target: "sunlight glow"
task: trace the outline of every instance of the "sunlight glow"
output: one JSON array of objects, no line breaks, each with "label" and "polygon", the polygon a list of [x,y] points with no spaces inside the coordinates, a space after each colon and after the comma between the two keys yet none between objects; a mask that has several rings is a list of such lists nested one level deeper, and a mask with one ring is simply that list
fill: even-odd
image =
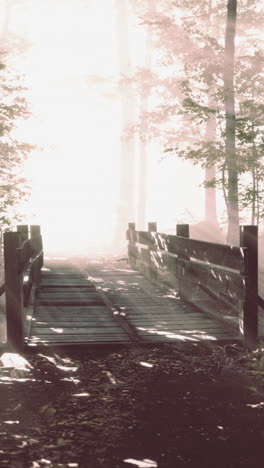
[{"label": "sunlight glow", "polygon": [[19,424],[19,420],[6,420],[8,421],[3,421],[3,423],[12,425],[13,424]]},{"label": "sunlight glow", "polygon": [[32,368],[31,364],[24,358],[20,355],[16,353],[12,353],[6,352],[1,356],[0,361],[1,362],[3,367],[7,367],[25,371],[29,371],[30,368]]},{"label": "sunlight glow", "polygon": [[134,464],[138,466],[140,468],[154,468],[158,467],[158,464],[154,461],[149,459],[145,459],[140,461],[135,459],[130,458],[128,459],[123,460],[124,462]]},{"label": "sunlight glow", "polygon": [[264,402],[261,402],[257,404],[246,404],[246,406],[253,408],[258,408],[264,406]]},{"label": "sunlight glow", "polygon": [[153,366],[154,365],[146,362],[140,362],[140,366],[141,364],[142,366],[152,368]]},{"label": "sunlight glow", "polygon": [[71,377],[67,378],[63,378],[60,380],[71,382],[77,385],[78,384],[81,382],[79,379]]}]

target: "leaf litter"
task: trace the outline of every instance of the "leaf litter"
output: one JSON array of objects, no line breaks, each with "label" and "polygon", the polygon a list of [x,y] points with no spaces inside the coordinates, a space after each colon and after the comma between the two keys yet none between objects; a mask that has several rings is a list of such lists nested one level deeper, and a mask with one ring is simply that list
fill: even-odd
[{"label": "leaf litter", "polygon": [[[41,467],[62,468],[72,466],[80,468],[123,468],[131,466],[156,466],[160,468],[197,467],[235,468],[240,467],[262,467],[264,452],[264,385],[262,377],[263,351],[248,353],[236,345],[220,346],[202,343],[198,344],[168,344],[157,346],[125,347],[117,350],[109,349],[60,351],[35,354],[26,353],[21,357],[29,363],[26,381],[21,381],[10,366],[8,370],[0,369],[0,467],[21,468]],[[9,378],[8,385],[1,377]]]}]

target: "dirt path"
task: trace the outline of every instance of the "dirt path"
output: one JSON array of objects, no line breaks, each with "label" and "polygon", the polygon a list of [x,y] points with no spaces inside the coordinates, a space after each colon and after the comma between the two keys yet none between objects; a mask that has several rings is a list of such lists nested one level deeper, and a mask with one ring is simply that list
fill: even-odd
[{"label": "dirt path", "polygon": [[3,355],[0,374],[0,466],[11,468],[62,468],[66,467],[91,468],[103,468],[140,467],[145,468],[203,467],[213,468],[262,467],[264,454],[264,384],[262,380],[264,366],[262,353],[254,353],[255,361],[233,345],[223,348],[205,345],[170,345],[148,348],[130,348],[73,352],[26,354],[17,361],[11,356]]}]

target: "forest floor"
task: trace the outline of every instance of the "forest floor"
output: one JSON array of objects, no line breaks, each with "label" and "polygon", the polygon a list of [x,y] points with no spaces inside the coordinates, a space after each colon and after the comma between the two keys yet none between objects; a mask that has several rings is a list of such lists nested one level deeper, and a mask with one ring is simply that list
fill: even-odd
[{"label": "forest floor", "polygon": [[191,344],[182,343],[147,347],[94,348],[78,350],[49,350],[34,354],[26,353],[19,355],[4,354],[1,359],[0,376],[0,466],[11,468],[130,468],[172,468],[181,467],[236,468],[243,467],[254,468],[263,467],[264,451],[264,355],[261,349],[253,353],[247,353],[237,345],[218,346],[205,343]]}]

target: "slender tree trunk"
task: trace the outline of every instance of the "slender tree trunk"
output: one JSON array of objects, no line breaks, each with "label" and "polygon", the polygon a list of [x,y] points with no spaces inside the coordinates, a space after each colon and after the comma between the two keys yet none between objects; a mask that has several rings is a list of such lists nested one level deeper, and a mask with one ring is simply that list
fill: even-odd
[{"label": "slender tree trunk", "polygon": [[[217,223],[216,194],[216,190],[215,187],[209,187],[205,189],[205,220],[207,224],[211,224],[216,225]],[[206,128],[205,137],[206,141],[216,141],[216,116],[213,114],[211,114],[208,119],[206,124]],[[209,182],[215,179],[216,175],[216,170],[214,165],[205,168],[205,182]],[[208,106],[210,109],[216,107],[215,100],[212,90],[209,90],[208,95]],[[207,22],[208,30],[210,29],[211,23],[212,4],[212,0],[209,0],[208,7],[208,17]]]},{"label": "slender tree trunk", "polygon": [[[205,189],[205,218],[206,222],[212,224],[216,225],[217,223],[216,195],[216,191],[215,187],[209,187]],[[207,120],[205,137],[207,141],[215,141],[216,137],[216,118],[214,114],[211,114],[208,120]],[[216,175],[216,170],[214,165],[205,168],[205,181],[210,182],[215,179]],[[213,99],[212,93],[209,92],[208,99],[208,108],[214,108],[215,106],[214,97]]]},{"label": "slender tree trunk", "polygon": [[235,112],[234,72],[235,42],[237,7],[237,0],[228,0],[227,9],[227,20],[225,40],[224,65],[224,99],[225,107],[226,129],[226,164],[228,176],[228,204],[227,208],[228,214],[228,229],[227,242],[233,244],[237,244],[239,236],[239,217],[238,194],[238,175],[236,155],[235,132],[236,119]]},{"label": "slender tree trunk", "polygon": [[[120,174],[120,202],[117,231],[117,242],[121,241],[125,239],[125,232],[128,222],[134,222],[135,218],[135,146],[134,135],[128,139],[121,137]],[[121,78],[131,75],[131,67],[129,50],[128,29],[128,23],[127,0],[116,0],[117,20],[117,30],[118,52]],[[126,84],[121,82],[121,105],[122,111],[121,134],[130,124],[134,122],[134,101],[133,94]]]},{"label": "slender tree trunk", "polygon": [[[148,149],[148,142],[147,138],[143,140],[141,139],[139,143],[139,172],[138,195],[138,223],[139,229],[144,229],[146,224],[147,195],[147,176],[148,154],[147,147]],[[146,46],[145,59],[145,66],[146,70],[151,70],[152,33],[152,27],[148,24],[146,34],[146,41],[145,48]],[[143,89],[141,93],[140,114],[143,116],[148,109],[148,103],[149,93]]]},{"label": "slender tree trunk", "polygon": [[251,224],[254,225],[256,220],[256,175],[255,164],[252,168],[252,187],[253,197],[252,202],[251,219]]}]

